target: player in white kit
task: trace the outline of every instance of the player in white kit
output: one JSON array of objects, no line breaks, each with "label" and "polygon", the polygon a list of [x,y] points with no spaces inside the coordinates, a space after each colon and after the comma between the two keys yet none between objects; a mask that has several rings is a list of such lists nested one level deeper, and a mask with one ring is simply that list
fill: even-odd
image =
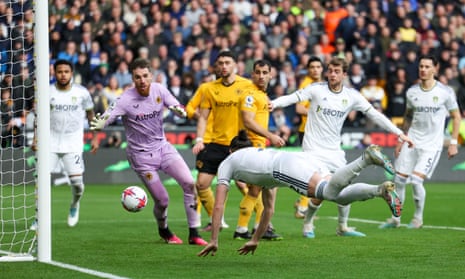
[{"label": "player in white kit", "polygon": [[[50,90],[49,94],[50,98],[50,148],[51,154],[50,160],[51,172],[62,169],[68,175],[71,186],[72,198],[67,222],[70,227],[74,227],[79,222],[79,213],[80,201],[84,192],[83,174],[84,172],[84,163],[82,154],[84,145],[84,123],[85,117],[89,123],[94,117],[94,105],[90,94],[86,88],[72,82],[73,74],[73,67],[72,63],[66,60],[57,60],[54,65],[56,83],[50,86]],[[98,148],[98,139],[94,136],[91,142],[91,152],[95,153]],[[37,148],[34,144],[33,149]]]},{"label": "player in white kit", "polygon": [[[407,104],[402,128],[415,143],[415,148],[406,148],[402,141],[398,143],[395,152],[397,158],[395,162],[396,170],[395,182],[398,186],[399,197],[403,203],[405,199],[405,188],[408,177],[412,186],[413,196],[415,207],[413,218],[407,227],[414,229],[422,228],[423,222],[423,214],[426,194],[423,184],[425,179],[430,178],[436,167],[443,149],[445,121],[449,115],[453,122],[452,138],[448,147],[448,158],[452,157],[458,154],[457,143],[461,118],[455,94],[451,88],[443,84],[434,78],[437,73],[438,60],[433,56],[421,56],[419,60],[419,76],[420,82],[410,87],[407,92]],[[396,228],[400,226],[400,217],[393,216],[379,228]]]},{"label": "player in white kit", "polygon": [[383,198],[387,203],[393,215],[400,216],[401,212],[401,204],[397,196],[394,183],[388,181],[380,185],[373,185],[362,183],[349,184],[364,168],[370,165],[378,165],[393,172],[391,162],[381,152],[379,147],[374,145],[368,147],[360,157],[339,169],[331,176],[324,166],[304,152],[288,152],[254,147],[243,130],[232,140],[230,148],[232,153],[220,164],[218,171],[218,183],[216,191],[215,205],[212,220],[212,233],[210,242],[197,256],[206,256],[211,252],[214,256],[218,248],[218,239],[225,203],[230,186],[230,181],[234,179],[262,187],[262,195],[264,207],[264,211],[258,227],[251,240],[244,244],[238,251],[242,254],[247,254],[255,251],[259,240],[265,232],[273,214],[277,187],[288,187],[302,195],[328,200],[345,205],[355,201],[362,201],[378,197]]},{"label": "player in white kit", "polygon": [[[346,164],[345,153],[341,147],[341,131],[345,120],[351,111],[359,111],[363,113],[379,126],[397,135],[412,146],[412,141],[386,117],[378,111],[355,89],[344,86],[342,81],[347,77],[348,64],[344,59],[335,57],[329,63],[327,70],[327,76],[328,82],[313,83],[306,87],[288,95],[277,98],[271,102],[270,109],[288,106],[306,100],[310,100],[312,104],[309,108],[302,148],[314,162],[318,161],[321,165],[326,166],[331,172]],[[347,223],[350,209],[350,205],[344,206],[338,205],[339,210],[337,235],[344,236],[364,236],[366,235],[348,227]],[[309,206],[305,217],[303,233],[306,238],[314,238],[313,217],[320,206],[321,200],[313,198],[309,202]]]}]

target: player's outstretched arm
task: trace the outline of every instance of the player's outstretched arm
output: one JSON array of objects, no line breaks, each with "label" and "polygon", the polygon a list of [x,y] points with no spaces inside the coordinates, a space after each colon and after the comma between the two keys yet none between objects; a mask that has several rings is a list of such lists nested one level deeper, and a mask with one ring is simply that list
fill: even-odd
[{"label": "player's outstretched arm", "polygon": [[197,254],[197,256],[206,256],[210,254],[210,252],[213,257],[215,255],[218,249],[218,242],[219,234],[221,226],[221,220],[224,213],[224,205],[227,197],[228,189],[229,188],[225,185],[221,183],[217,185],[215,200],[214,208],[212,218],[212,226],[211,237],[210,241],[206,247]]},{"label": "player's outstretched arm", "polygon": [[263,214],[259,224],[251,240],[247,242],[241,247],[237,250],[240,255],[247,255],[250,251],[252,255],[253,255],[258,246],[259,241],[265,232],[272,217],[274,212],[274,207],[276,195],[277,188],[271,189],[262,189],[262,197],[264,208]]}]

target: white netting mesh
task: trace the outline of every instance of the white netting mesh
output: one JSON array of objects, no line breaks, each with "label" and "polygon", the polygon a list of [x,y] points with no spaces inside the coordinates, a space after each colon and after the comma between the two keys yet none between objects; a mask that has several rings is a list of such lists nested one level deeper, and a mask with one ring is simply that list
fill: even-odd
[{"label": "white netting mesh", "polygon": [[33,133],[33,125],[31,121],[33,117],[34,95],[34,42],[32,1],[22,0],[0,0],[0,70],[1,102],[1,130],[0,162],[1,166],[0,183],[0,256],[7,255],[12,257],[30,254],[34,247],[36,235],[30,228],[35,219],[35,161],[33,152],[29,148]]}]

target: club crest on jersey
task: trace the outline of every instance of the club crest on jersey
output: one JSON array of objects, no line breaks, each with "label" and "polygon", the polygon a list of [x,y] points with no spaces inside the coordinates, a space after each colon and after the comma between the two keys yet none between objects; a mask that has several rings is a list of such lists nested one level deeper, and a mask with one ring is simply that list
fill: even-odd
[{"label": "club crest on jersey", "polygon": [[434,103],[438,103],[439,99],[439,97],[437,96],[433,96],[433,101]]},{"label": "club crest on jersey", "polygon": [[342,105],[345,107],[347,107],[348,103],[348,100],[346,99],[342,99]]},{"label": "club crest on jersey", "polygon": [[156,100],[157,104],[161,103],[161,97],[159,96],[157,96]]},{"label": "club crest on jersey", "polygon": [[71,99],[71,100],[73,104],[77,103],[77,97],[73,96]]},{"label": "club crest on jersey", "polygon": [[146,173],[145,176],[146,180],[148,181],[152,180],[153,176],[152,173]]}]

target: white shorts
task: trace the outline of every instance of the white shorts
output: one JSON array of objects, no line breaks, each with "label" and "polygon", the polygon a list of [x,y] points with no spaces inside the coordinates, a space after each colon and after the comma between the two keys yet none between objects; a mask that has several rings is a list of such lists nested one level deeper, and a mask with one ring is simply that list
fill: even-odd
[{"label": "white shorts", "polygon": [[310,158],[304,153],[294,154],[291,156],[285,156],[289,153],[283,152],[279,156],[273,163],[273,177],[277,182],[279,184],[274,186],[289,187],[302,195],[308,196],[308,182],[315,173],[322,173],[327,169],[323,166],[323,171],[320,167],[321,164]]},{"label": "white shorts", "polygon": [[407,146],[403,146],[400,153],[398,158],[395,161],[395,168],[397,172],[404,174],[410,175],[414,172],[420,173],[425,175],[429,179],[432,175],[439,161],[442,150],[428,150],[413,148],[408,148]]},{"label": "white shorts", "polygon": [[[311,151],[305,151],[305,154],[308,154],[309,158],[316,164],[321,167],[326,166],[327,170],[331,173],[340,168],[346,165],[347,162],[345,156],[345,152],[342,150],[333,151],[323,150],[317,151],[313,150]],[[322,175],[325,175],[324,169],[322,169]]]},{"label": "white shorts", "polygon": [[69,175],[73,175],[82,174],[84,171],[84,163],[82,153],[55,153],[51,153],[50,161],[51,173],[60,173],[64,171]]}]

